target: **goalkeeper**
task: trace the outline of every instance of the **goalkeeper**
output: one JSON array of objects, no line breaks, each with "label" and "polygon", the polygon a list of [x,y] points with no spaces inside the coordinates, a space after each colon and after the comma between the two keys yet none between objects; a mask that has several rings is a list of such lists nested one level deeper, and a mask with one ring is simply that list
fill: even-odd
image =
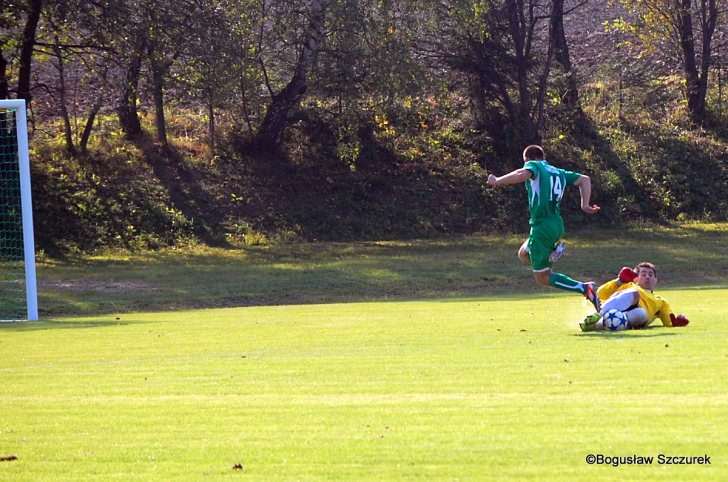
[{"label": "goalkeeper", "polygon": [[540,146],[530,145],[523,150],[524,166],[500,177],[490,174],[487,181],[488,186],[497,186],[524,183],[528,197],[530,217],[529,223],[531,227],[528,240],[520,247],[518,255],[522,261],[531,263],[535,279],[538,284],[583,294],[594,305],[596,310],[600,308],[594,282],[581,282],[561,273],[552,272],[552,264],[563,254],[563,243],[559,242],[564,233],[564,224],[560,212],[561,201],[567,187],[576,186],[579,190],[581,198],[581,210],[588,214],[595,214],[600,210],[599,206],[590,204],[591,190],[591,181],[588,176],[555,167],[546,162],[544,152]]},{"label": "goalkeeper", "polygon": [[636,268],[626,267],[621,269],[616,279],[607,282],[600,286],[597,293],[602,303],[600,312],[587,316],[580,326],[583,331],[599,331],[604,329],[601,317],[612,309],[622,311],[627,318],[629,328],[637,329],[646,327],[659,317],[664,327],[682,327],[688,325],[689,321],[684,315],[675,315],[667,300],[654,293],[654,289],[658,282],[655,264],[647,262],[641,262]]}]

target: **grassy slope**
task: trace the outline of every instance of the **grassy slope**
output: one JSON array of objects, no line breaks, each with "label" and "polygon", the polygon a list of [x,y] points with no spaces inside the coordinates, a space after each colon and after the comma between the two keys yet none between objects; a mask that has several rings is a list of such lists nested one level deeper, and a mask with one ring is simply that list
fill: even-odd
[{"label": "grassy slope", "polygon": [[[256,244],[270,240],[337,241],[428,238],[446,235],[467,235],[479,232],[516,232],[527,229],[523,193],[517,186],[495,190],[486,187],[487,173],[501,174],[520,166],[520,148],[496,155],[491,144],[474,138],[466,120],[440,120],[429,129],[400,130],[394,139],[378,133],[353,167],[335,155],[336,147],[310,131],[308,136],[299,129],[289,129],[287,155],[276,159],[250,157],[242,147],[223,143],[217,156],[207,150],[202,139],[190,138],[195,116],[170,116],[170,149],[162,151],[148,138],[135,143],[125,142],[116,130],[116,118],[106,116],[100,124],[102,131],[87,157],[68,158],[54,136],[54,127],[38,130],[31,144],[34,213],[37,247],[54,256],[113,247],[144,249],[180,245],[193,238],[218,246],[237,243]],[[600,214],[587,222],[592,225],[623,226],[627,221],[644,219],[664,223],[679,220],[725,221],[728,217],[728,173],[724,161],[728,136],[718,121],[715,129],[690,129],[679,122],[680,115],[665,117],[663,108],[680,113],[680,107],[658,103],[657,111],[642,108],[623,119],[614,109],[618,102],[611,84],[596,79],[585,92],[587,117],[576,120],[566,112],[550,112],[544,144],[550,162],[592,176],[593,200],[604,208]],[[565,223],[570,228],[585,221],[573,191],[564,202]],[[638,105],[655,105],[639,90],[627,94]],[[151,130],[151,118],[144,123]]]}]

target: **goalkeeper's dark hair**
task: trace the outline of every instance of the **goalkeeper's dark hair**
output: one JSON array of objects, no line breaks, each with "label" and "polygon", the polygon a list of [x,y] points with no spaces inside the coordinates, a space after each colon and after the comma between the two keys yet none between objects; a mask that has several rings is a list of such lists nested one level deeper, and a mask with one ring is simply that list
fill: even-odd
[{"label": "goalkeeper's dark hair", "polygon": [[545,154],[542,148],[538,145],[530,145],[525,148],[523,152],[523,156],[524,160],[528,161],[535,160],[545,160]]},{"label": "goalkeeper's dark hair", "polygon": [[636,270],[638,273],[640,268],[644,268],[652,270],[655,277],[657,276],[657,272],[655,264],[654,264],[650,262],[642,262],[637,265]]}]

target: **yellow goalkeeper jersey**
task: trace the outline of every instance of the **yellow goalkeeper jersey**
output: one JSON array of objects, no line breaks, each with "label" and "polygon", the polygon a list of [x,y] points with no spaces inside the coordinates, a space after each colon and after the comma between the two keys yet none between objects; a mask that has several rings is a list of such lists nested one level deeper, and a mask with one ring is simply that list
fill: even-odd
[{"label": "yellow goalkeeper jersey", "polygon": [[670,316],[673,312],[668,302],[662,297],[642,288],[638,284],[631,282],[618,285],[616,279],[602,285],[597,289],[597,294],[602,304],[614,293],[628,289],[637,289],[640,293],[640,302],[637,304],[647,312],[648,325],[654,321],[658,316],[664,326],[672,326],[672,322]]}]

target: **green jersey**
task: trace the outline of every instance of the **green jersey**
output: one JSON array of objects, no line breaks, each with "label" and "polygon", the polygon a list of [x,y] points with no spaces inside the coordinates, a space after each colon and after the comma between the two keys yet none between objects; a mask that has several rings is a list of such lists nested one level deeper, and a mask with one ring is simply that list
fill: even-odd
[{"label": "green jersey", "polygon": [[524,182],[528,196],[530,217],[529,224],[534,225],[544,219],[555,216],[560,216],[560,204],[566,187],[572,186],[582,174],[557,168],[544,161],[529,161],[525,163],[524,168],[530,170],[533,174],[532,178]]}]

